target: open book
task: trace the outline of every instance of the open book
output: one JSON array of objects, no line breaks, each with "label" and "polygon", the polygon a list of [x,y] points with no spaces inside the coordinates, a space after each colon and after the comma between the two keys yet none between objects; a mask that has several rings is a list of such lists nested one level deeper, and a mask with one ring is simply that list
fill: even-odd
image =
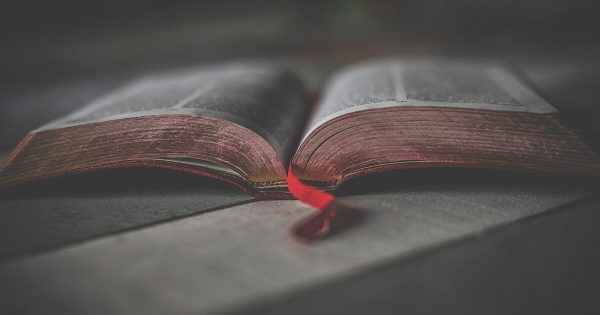
[{"label": "open book", "polygon": [[344,182],[365,174],[402,169],[432,167],[462,167],[588,175],[600,175],[600,158],[574,133],[559,121],[556,110],[506,68],[492,62],[431,59],[381,59],[345,67],[330,78],[314,103],[302,82],[294,73],[278,65],[259,63],[222,65],[145,77],[97,101],[66,117],[30,132],[0,166],[0,186],[101,169],[127,167],[160,167],[200,174],[232,183],[258,197],[267,198],[284,197],[286,193],[286,171],[291,162],[294,174],[307,183],[324,190],[334,190]]}]

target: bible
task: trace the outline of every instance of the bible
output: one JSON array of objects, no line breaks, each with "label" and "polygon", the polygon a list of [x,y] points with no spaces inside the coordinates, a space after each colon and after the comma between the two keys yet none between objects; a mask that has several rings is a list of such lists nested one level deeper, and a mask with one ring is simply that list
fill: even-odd
[{"label": "bible", "polygon": [[145,76],[65,117],[30,132],[0,165],[0,187],[104,169],[131,167],[157,167],[193,173],[228,182],[261,199],[288,197],[286,175],[288,166],[301,181],[323,191],[334,191],[344,183],[364,175],[395,170],[438,167],[475,168],[523,172],[580,175],[600,175],[600,158],[576,133],[560,120],[557,110],[542,98],[508,67],[495,62],[422,58],[405,59],[389,58],[371,60],[344,67],[331,76],[315,99],[297,74],[281,65],[265,63],[234,63]]}]

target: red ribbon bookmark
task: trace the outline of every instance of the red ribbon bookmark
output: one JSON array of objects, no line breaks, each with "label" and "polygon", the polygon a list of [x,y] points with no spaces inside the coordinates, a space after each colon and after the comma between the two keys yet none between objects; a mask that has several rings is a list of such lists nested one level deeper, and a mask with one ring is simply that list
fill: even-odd
[{"label": "red ribbon bookmark", "polygon": [[310,186],[304,184],[295,176],[293,171],[291,163],[288,170],[287,180],[288,184],[288,189],[292,194],[295,197],[299,200],[305,203],[322,211],[324,210],[333,203],[334,199],[333,195],[319,190]]},{"label": "red ribbon bookmark", "polygon": [[333,205],[335,199],[333,195],[304,184],[294,175],[291,163],[287,175],[288,189],[297,199],[307,204],[320,210],[318,214],[312,216],[300,222],[292,229],[296,236],[305,241],[312,241],[325,235],[329,231],[331,224],[331,220],[335,215],[335,211]]}]

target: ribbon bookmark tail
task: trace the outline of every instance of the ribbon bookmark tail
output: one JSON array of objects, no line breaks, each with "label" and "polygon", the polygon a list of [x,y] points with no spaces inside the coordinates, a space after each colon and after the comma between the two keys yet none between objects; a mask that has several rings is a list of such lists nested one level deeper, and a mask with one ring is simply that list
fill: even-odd
[{"label": "ribbon bookmark tail", "polygon": [[331,224],[331,219],[336,215],[333,206],[335,199],[333,195],[319,190],[303,183],[297,178],[293,172],[292,164],[290,164],[287,177],[288,189],[294,197],[306,204],[318,209],[319,213],[308,218],[298,223],[293,229],[295,236],[307,241],[311,241],[323,236],[329,231]]}]

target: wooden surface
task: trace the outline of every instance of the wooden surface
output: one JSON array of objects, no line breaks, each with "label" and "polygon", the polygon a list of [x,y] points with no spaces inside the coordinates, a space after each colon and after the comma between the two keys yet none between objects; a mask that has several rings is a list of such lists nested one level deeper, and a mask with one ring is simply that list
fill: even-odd
[{"label": "wooden surface", "polygon": [[25,186],[9,191],[2,191],[0,198],[0,262],[10,260],[121,231],[159,223],[220,208],[231,205],[251,201],[252,197],[241,191],[223,183],[197,176],[185,174],[178,174],[168,171],[133,169],[127,170],[103,172],[86,176],[76,176],[34,185]]},{"label": "wooden surface", "polygon": [[318,286],[307,288],[276,300],[261,301],[226,312],[232,314],[475,314],[599,314],[600,304],[598,299],[600,272],[597,267],[600,263],[600,252],[596,249],[600,238],[600,222],[600,200],[596,197],[550,211],[530,219],[503,226],[481,235],[405,259],[392,260],[378,266]]},{"label": "wooden surface", "polygon": [[240,205],[126,233],[119,234],[0,265],[0,292],[3,297],[2,308],[8,311],[79,313],[175,314],[236,311],[258,303],[275,303],[298,292],[384,265],[394,261],[401,261],[417,253],[473,235],[485,237],[487,229],[552,209],[591,194],[592,190],[584,183],[552,183],[548,181],[529,181],[521,177],[512,178],[495,175],[459,176],[455,173],[435,173],[418,177],[402,177],[404,182],[392,182],[389,177],[386,184],[372,185],[373,192],[355,193],[349,188],[348,196],[340,197],[340,213],[353,214],[356,218],[353,225],[329,238],[308,246],[296,242],[289,234],[289,226],[312,211],[296,201],[266,201]]}]

